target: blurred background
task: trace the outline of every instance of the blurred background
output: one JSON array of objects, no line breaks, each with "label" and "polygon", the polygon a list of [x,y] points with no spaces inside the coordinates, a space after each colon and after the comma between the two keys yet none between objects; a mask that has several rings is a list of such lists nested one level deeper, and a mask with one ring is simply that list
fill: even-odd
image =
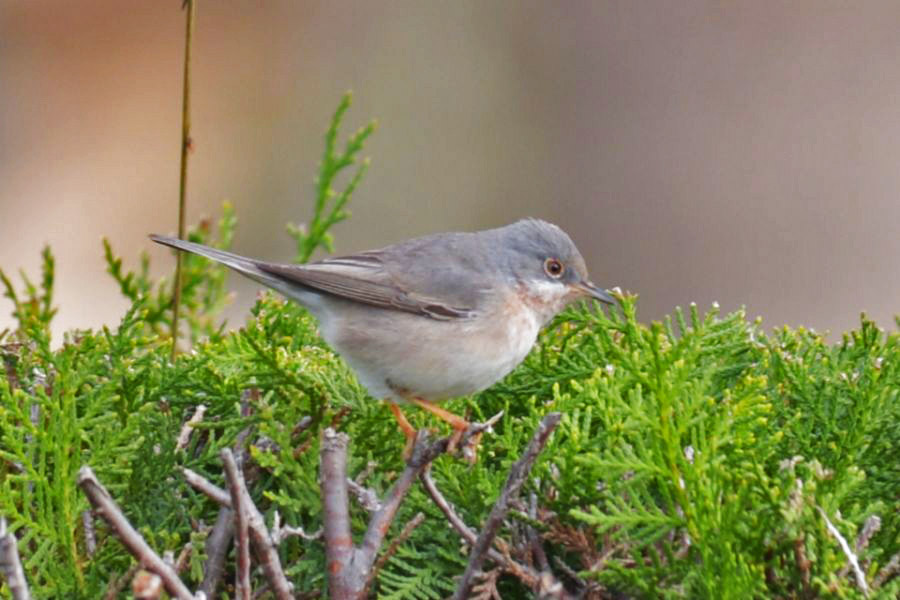
[{"label": "blurred background", "polygon": [[[335,229],[337,252],[348,253],[438,231],[495,227],[528,215],[549,219],[566,229],[582,249],[596,283],[640,293],[639,316],[648,322],[690,302],[732,310],[744,305],[769,328],[790,323],[838,333],[855,325],[863,309],[888,328],[900,305],[900,5],[896,1],[676,2],[332,2],[199,0],[194,50],[193,134],[188,213],[191,221],[219,214],[223,200],[233,201],[240,222],[233,250],[262,258],[291,260],[295,250],[283,226],[310,216],[315,172],[328,119],[347,88],[356,93],[346,132],[376,117],[380,127],[365,150],[373,165],[352,202],[353,217]],[[169,272],[175,259],[145,235],[176,230],[184,15],[179,1],[82,0],[78,2],[0,0],[0,267],[37,274],[41,246],[50,243],[57,257],[57,335],[63,330],[118,322],[126,305],[103,268],[101,235],[133,266],[147,248],[157,273]],[[230,322],[239,326],[255,296],[253,284],[235,277]],[[5,299],[0,310],[0,329],[13,323]]]}]

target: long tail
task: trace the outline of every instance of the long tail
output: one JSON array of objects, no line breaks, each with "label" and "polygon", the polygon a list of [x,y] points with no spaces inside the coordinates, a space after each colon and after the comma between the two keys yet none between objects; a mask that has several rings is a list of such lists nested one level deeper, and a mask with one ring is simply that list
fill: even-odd
[{"label": "long tail", "polygon": [[258,267],[259,261],[207,246],[183,240],[176,238],[151,234],[150,239],[156,242],[170,247],[199,255],[223,264],[248,277],[289,297],[297,297],[296,291],[291,284],[264,271]]}]

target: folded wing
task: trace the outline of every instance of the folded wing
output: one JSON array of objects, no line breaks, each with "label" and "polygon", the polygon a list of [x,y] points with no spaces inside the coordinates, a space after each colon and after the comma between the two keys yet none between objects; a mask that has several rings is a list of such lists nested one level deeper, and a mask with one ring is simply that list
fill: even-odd
[{"label": "folded wing", "polygon": [[378,307],[404,311],[442,320],[472,318],[475,314],[474,308],[452,305],[439,299],[415,293],[402,288],[386,270],[377,252],[373,252],[325,260],[307,265],[292,265],[257,262],[257,267],[262,271],[288,281],[325,293]]}]

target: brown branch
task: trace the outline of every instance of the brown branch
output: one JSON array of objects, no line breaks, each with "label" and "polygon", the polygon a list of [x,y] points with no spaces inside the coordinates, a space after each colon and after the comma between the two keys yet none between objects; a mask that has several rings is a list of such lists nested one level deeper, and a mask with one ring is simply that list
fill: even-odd
[{"label": "brown branch", "polygon": [[221,506],[228,508],[232,508],[232,500],[229,492],[217,486],[199,474],[187,468],[182,468],[182,473],[187,483],[196,490],[202,493]]},{"label": "brown branch", "polygon": [[[502,551],[492,548],[487,549],[486,557],[498,565],[506,572],[518,578],[523,584],[531,589],[536,590],[541,598],[549,598],[553,597],[568,598],[564,588],[551,572],[547,571],[539,573],[532,568],[516,561],[510,556],[507,545],[501,538],[496,538],[495,543]],[[426,491],[448,520],[451,525],[469,545],[474,545],[478,537],[476,533],[468,527],[439,490],[430,473],[426,472],[421,475],[421,480]]]},{"label": "brown branch", "polygon": [[537,457],[546,444],[561,418],[561,413],[550,413],[543,418],[522,457],[511,468],[500,496],[495,503],[481,533],[473,546],[466,569],[457,587],[453,599],[460,600],[467,598],[473,578],[478,571],[496,536],[509,509],[510,500],[515,498],[526,479]]},{"label": "brown branch", "polygon": [[113,531],[128,550],[146,569],[160,576],[168,593],[181,600],[190,600],[194,597],[172,568],[167,565],[152,549],[127,520],[107,491],[102,485],[88,466],[83,466],[79,471],[77,482],[94,508],[96,514],[102,517],[111,527]]},{"label": "brown branch", "polygon": [[0,517],[0,572],[6,581],[8,589],[13,600],[30,600],[30,593],[23,569],[17,546],[18,540],[13,532],[8,531],[5,517]]},{"label": "brown branch", "polygon": [[404,527],[402,531],[394,538],[388,548],[376,561],[372,569],[371,575],[368,578],[365,591],[361,596],[368,597],[371,586],[373,582],[377,577],[378,573],[396,552],[400,545],[405,542],[412,533],[414,529],[424,521],[425,516],[423,512],[418,512]]},{"label": "brown branch", "polygon": [[204,547],[207,558],[203,566],[204,578],[200,586],[199,591],[204,593],[208,599],[215,598],[215,592],[225,572],[225,561],[230,548],[230,543],[234,535],[234,515],[232,509],[222,506],[219,511],[216,522],[206,540]]},{"label": "brown branch", "polygon": [[[430,442],[427,430],[418,431],[410,459],[378,510],[374,510],[359,548],[354,546],[351,532],[349,508],[349,488],[346,468],[349,437],[330,428],[324,429],[321,446],[321,485],[328,580],[330,597],[341,600],[363,598],[373,576],[377,554],[401,504],[412,484],[434,459],[446,452],[450,444],[450,437]],[[460,438],[459,443],[462,447],[471,439],[487,430],[501,415],[497,415],[485,423],[471,425]]]},{"label": "brown branch", "polygon": [[96,537],[93,522],[93,516],[90,510],[85,510],[81,512],[83,532],[84,536],[86,553],[89,558],[93,557],[96,550]]},{"label": "brown branch", "polygon": [[235,596],[241,600],[251,600],[252,591],[250,581],[250,564],[248,518],[246,508],[241,498],[244,481],[230,448],[224,448],[220,454],[224,467],[230,495],[235,526],[236,554],[235,587]]},{"label": "brown branch", "polygon": [[[182,129],[180,164],[178,216],[178,239],[185,239],[185,221],[187,186],[188,162],[189,152],[192,147],[190,114],[191,54],[195,14],[195,0],[185,0],[186,16],[185,49],[183,68]],[[172,347],[171,354],[171,359],[173,363],[177,353],[177,346],[179,334],[179,321],[182,291],[182,278],[183,252],[176,252],[176,269],[173,294],[173,316],[171,326]]]},{"label": "brown branch", "polygon": [[362,508],[369,512],[377,512],[382,506],[375,491],[370,488],[365,487],[353,479],[348,478],[347,483],[349,491],[354,495]]},{"label": "brown branch", "polygon": [[879,588],[898,572],[900,572],[900,551],[899,553],[894,554],[888,562],[878,573],[873,580],[872,587],[875,589]]},{"label": "brown branch", "polygon": [[198,405],[193,414],[183,425],[176,440],[176,451],[187,448],[195,425],[201,422],[207,409],[207,407],[203,404]]},{"label": "brown branch", "polygon": [[182,549],[174,564],[175,571],[180,574],[186,569],[189,563],[191,555],[193,552],[193,544],[189,541]]},{"label": "brown branch", "polygon": [[[457,531],[460,535],[470,546],[474,545],[477,539],[477,534],[465,524],[437,487],[428,469],[420,477],[426,491],[451,524]],[[490,558],[494,561],[502,564],[504,558],[497,551],[491,550]]]},{"label": "brown branch", "polygon": [[323,534],[322,528],[311,534],[307,533],[301,526],[295,526],[281,525],[279,512],[275,509],[273,519],[273,524],[271,530],[271,538],[276,547],[285,539],[292,536],[301,538],[308,541],[314,541],[320,539]]},{"label": "brown branch", "polygon": [[324,430],[321,443],[320,460],[321,485],[326,559],[326,568],[329,584],[329,596],[338,600],[345,600],[356,597],[362,590],[362,586],[354,587],[348,575],[354,554],[354,548],[351,533],[346,469],[349,439],[345,433],[338,433],[330,427]]},{"label": "brown branch", "polygon": [[418,512],[404,527],[401,531],[391,543],[387,550],[379,557],[374,566],[372,580],[376,577],[378,572],[390,559],[396,552],[400,545],[406,541],[415,529],[424,521],[425,517],[424,513]]},{"label": "brown branch", "polygon": [[[531,552],[538,567],[542,572],[550,570],[548,559],[543,547],[540,536],[532,525],[528,524],[526,527],[526,532],[530,547]],[[537,521],[537,495],[532,492],[530,496],[528,515],[533,521]]]},{"label": "brown branch", "polygon": [[446,450],[448,444],[441,444],[444,440],[428,445],[428,435],[426,430],[420,430],[417,435],[415,445],[411,456],[404,470],[391,489],[379,510],[375,512],[370,520],[367,530],[359,549],[361,562],[368,565],[373,564],[377,553],[403,499],[421,471],[432,461]]},{"label": "brown branch", "polygon": [[[246,487],[243,477],[230,449],[222,449],[221,455],[225,468],[232,499],[232,508],[237,516],[244,515],[249,538],[253,545],[257,559],[276,598],[280,600],[289,600],[293,598],[292,586],[285,577],[275,545],[265,523],[263,516],[253,502]],[[236,519],[237,530],[239,535],[241,522]],[[249,584],[246,589],[247,598],[250,598]]]},{"label": "brown branch", "polygon": [[[199,589],[211,600],[215,597],[217,589],[225,571],[225,564],[234,534],[234,514],[230,507],[230,496],[227,491],[214,485],[195,473],[190,474],[208,484],[208,490],[222,492],[211,498],[216,501],[226,498],[228,506],[221,505],[216,522],[208,536],[204,546],[207,558],[203,566],[204,577]],[[241,416],[249,416],[252,412],[252,404],[259,399],[259,388],[249,388],[242,393],[241,402]],[[245,448],[245,443],[253,429],[248,426],[237,435],[233,446],[241,463],[245,461],[248,454]],[[244,475],[245,483],[252,483],[258,471],[250,471]],[[190,484],[192,479],[185,473],[186,478]],[[203,493],[205,489],[194,487]]]}]

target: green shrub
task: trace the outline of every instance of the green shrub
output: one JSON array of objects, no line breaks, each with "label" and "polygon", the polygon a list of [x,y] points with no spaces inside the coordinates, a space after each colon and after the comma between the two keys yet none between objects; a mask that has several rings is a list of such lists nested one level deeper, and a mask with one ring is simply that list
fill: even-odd
[{"label": "green shrub", "polygon": [[[565,417],[535,466],[525,492],[537,498],[537,520],[515,510],[500,536],[517,541],[526,525],[537,527],[554,570],[575,591],[577,573],[587,597],[794,598],[863,596],[830,524],[856,549],[871,597],[896,598],[900,580],[883,569],[900,551],[900,334],[884,332],[863,316],[860,327],[835,344],[808,330],[784,328],[767,335],[743,314],[676,310],[672,319],[646,326],[637,321],[635,297],[624,297],[621,308],[607,313],[583,305],[560,314],[522,365],[502,382],[477,396],[450,401],[450,409],[481,419],[506,410],[494,433],[485,436],[475,467],[445,456],[433,464],[432,475],[470,527],[482,522],[540,418],[554,410]],[[191,540],[196,550],[184,579],[195,588],[202,577],[202,540],[218,508],[183,482],[178,467],[188,467],[222,485],[219,449],[234,445],[241,432],[251,427],[251,455],[260,468],[251,493],[270,523],[276,509],[284,521],[313,531],[322,525],[322,509],[317,480],[319,431],[332,423],[352,437],[350,474],[369,473],[364,484],[384,494],[403,467],[403,439],[385,405],[368,397],[343,362],[318,338],[315,321],[302,309],[268,293],[260,297],[242,328],[227,332],[216,315],[227,300],[224,270],[196,256],[186,256],[183,302],[193,348],[170,362],[171,284],[151,280],[146,255],[137,273],[128,270],[104,241],[108,270],[132,305],[116,328],[70,332],[57,348],[50,342],[54,262],[46,249],[40,285],[25,279],[22,291],[4,274],[2,280],[19,326],[0,337],[0,510],[18,536],[27,575],[36,598],[96,598],[134,562],[102,522],[96,525],[96,550],[89,554],[82,514],[90,507],[74,483],[79,466],[88,463],[157,551],[178,551]],[[427,517],[379,573],[374,592],[385,598],[446,598],[465,565],[467,552],[423,490],[415,487],[394,522],[395,533],[420,510]],[[310,229],[291,227],[299,260],[307,260],[318,246],[331,247],[330,228],[346,216],[345,204],[362,176],[365,162],[341,194],[332,189],[335,174],[353,164],[372,126],[353,135],[340,156],[334,150],[344,102],[329,129]],[[280,546],[281,560],[297,590],[325,589],[323,543],[292,538]],[[236,222],[227,205],[215,237],[207,224],[193,229],[191,240],[228,247]],[[208,408],[185,449],[175,448],[179,431],[200,403]],[[495,582],[504,598],[530,595],[509,575]],[[368,514],[354,506],[355,532],[362,532]],[[436,426],[432,420],[413,412],[416,426]],[[859,536],[875,516],[881,528]]]}]

